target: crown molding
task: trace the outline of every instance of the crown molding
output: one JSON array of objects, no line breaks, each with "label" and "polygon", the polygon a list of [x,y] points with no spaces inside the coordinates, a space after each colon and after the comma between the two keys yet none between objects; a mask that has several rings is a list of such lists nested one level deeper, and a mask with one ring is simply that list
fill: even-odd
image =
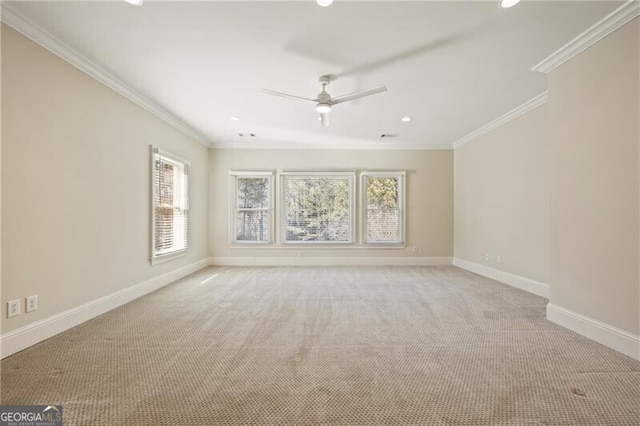
[{"label": "crown molding", "polygon": [[174,115],[161,106],[145,97],[101,67],[56,38],[16,12],[6,3],[2,4],[1,18],[2,22],[80,70],[91,77],[155,116],[177,130],[206,147],[210,147],[210,142],[202,135],[179,118]]},{"label": "crown molding", "polygon": [[456,149],[474,140],[479,137],[488,133],[533,110],[545,104],[548,99],[548,92],[546,91],[533,98],[494,120],[488,123],[471,133],[463,137],[452,143],[453,149]]},{"label": "crown molding", "polygon": [[429,144],[407,143],[384,143],[368,142],[360,144],[316,143],[297,145],[293,143],[270,141],[243,143],[224,142],[218,143],[211,143],[210,149],[242,149],[265,150],[362,150],[396,150],[400,151],[405,150],[453,150],[450,144]]},{"label": "crown molding", "polygon": [[530,69],[534,71],[547,74],[566,62],[578,54],[604,38],[624,25],[636,17],[640,16],[640,3],[636,0],[629,0],[621,6],[556,51]]}]

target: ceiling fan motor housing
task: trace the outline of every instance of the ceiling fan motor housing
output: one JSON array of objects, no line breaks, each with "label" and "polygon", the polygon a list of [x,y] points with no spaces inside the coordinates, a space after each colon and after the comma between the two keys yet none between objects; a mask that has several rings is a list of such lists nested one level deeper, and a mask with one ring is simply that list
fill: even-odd
[{"label": "ceiling fan motor housing", "polygon": [[317,102],[316,108],[317,112],[323,114],[329,113],[331,110],[331,97],[325,90],[326,83],[323,83],[323,87],[322,91],[318,94],[317,98],[318,104]]},{"label": "ceiling fan motor housing", "polygon": [[317,99],[318,103],[323,103],[330,104],[331,102],[331,97],[324,89],[318,94]]}]

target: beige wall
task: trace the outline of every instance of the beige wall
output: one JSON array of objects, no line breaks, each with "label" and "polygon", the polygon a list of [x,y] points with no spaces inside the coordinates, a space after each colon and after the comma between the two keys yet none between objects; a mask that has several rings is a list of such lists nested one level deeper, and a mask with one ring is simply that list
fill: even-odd
[{"label": "beige wall", "polygon": [[[2,188],[2,142],[2,102],[0,101],[0,293],[1,299],[0,304],[4,304],[4,298],[1,294],[2,284],[2,243],[1,245],[2,237]],[[4,321],[5,315],[6,313],[0,309],[0,334]],[[2,80],[2,56],[0,53],[0,83]],[[0,52],[1,54],[2,39],[3,39],[2,35],[1,26],[0,27]],[[2,84],[0,84],[0,100],[2,99]]]},{"label": "beige wall", "polygon": [[284,256],[296,256],[301,247],[296,246],[295,250],[286,248],[231,248],[229,242],[229,170],[377,170],[407,170],[407,244],[419,246],[419,253],[413,253],[409,247],[401,249],[330,249],[302,248],[304,257],[321,256],[333,257],[356,256],[374,257],[379,256],[410,257],[451,257],[453,249],[452,196],[453,167],[451,151],[383,151],[275,150],[211,150],[209,156],[211,195],[209,231],[210,256],[221,257],[248,256],[253,257]]},{"label": "beige wall", "polygon": [[[3,333],[128,287],[150,278],[207,257],[208,159],[207,149],[193,141],[72,66],[3,25],[2,33],[2,300],[22,299],[22,315],[2,321]],[[149,263],[150,180],[149,173],[150,143],[191,160],[191,194],[192,222],[191,249],[187,257],[151,267]],[[24,314],[24,296],[39,295],[39,310]],[[2,316],[6,319],[6,303],[2,303]]]},{"label": "beige wall", "polygon": [[[455,183],[454,187],[455,201],[455,257],[545,283],[549,281],[549,205],[548,201],[549,181],[549,145],[546,104],[456,149],[454,156]],[[489,261],[484,260],[482,254],[489,253]],[[496,262],[499,254],[502,258],[502,263]]]},{"label": "beige wall", "polygon": [[638,23],[636,19],[553,71],[549,78],[549,112],[552,140],[552,173],[550,197],[551,215],[550,273],[551,279],[550,302],[635,334],[640,333],[639,290],[639,140],[638,125],[639,77],[638,60],[639,56]]}]

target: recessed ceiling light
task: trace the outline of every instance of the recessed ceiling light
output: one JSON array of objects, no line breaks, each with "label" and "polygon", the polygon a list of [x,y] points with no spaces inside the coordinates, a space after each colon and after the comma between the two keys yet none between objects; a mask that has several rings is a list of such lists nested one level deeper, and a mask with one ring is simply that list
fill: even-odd
[{"label": "recessed ceiling light", "polygon": [[241,120],[239,118],[235,116],[231,116],[230,119],[233,121],[237,121]]},{"label": "recessed ceiling light", "polygon": [[408,116],[405,116],[401,118],[401,121],[404,122],[408,122],[412,121],[412,117]]},{"label": "recessed ceiling light", "polygon": [[143,0],[125,0],[125,2],[126,2],[133,5],[137,6],[141,6],[143,4]]},{"label": "recessed ceiling light", "polygon": [[335,0],[316,0],[316,2],[319,6],[326,7],[330,6],[333,2]]},{"label": "recessed ceiling light", "polygon": [[503,8],[509,8],[514,6],[520,2],[520,0],[501,0],[500,5]]}]

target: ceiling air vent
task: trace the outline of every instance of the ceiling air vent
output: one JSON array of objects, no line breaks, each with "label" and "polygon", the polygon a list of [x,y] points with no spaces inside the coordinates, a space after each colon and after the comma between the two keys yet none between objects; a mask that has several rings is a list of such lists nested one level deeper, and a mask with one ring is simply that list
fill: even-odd
[{"label": "ceiling air vent", "polygon": [[379,136],[382,138],[395,138],[399,136],[399,134],[388,133],[384,133]]}]

